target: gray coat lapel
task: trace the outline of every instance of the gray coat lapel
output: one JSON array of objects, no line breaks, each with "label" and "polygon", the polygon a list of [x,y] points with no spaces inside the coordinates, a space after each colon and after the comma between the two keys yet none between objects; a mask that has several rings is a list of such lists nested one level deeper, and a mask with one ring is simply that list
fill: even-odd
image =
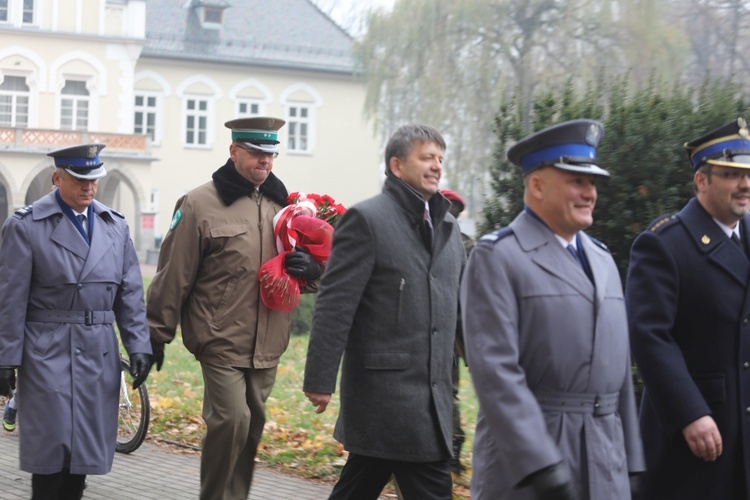
[{"label": "gray coat lapel", "polygon": [[89,252],[89,246],[69,219],[63,215],[61,210],[52,192],[42,198],[33,204],[33,208],[32,217],[36,220],[42,220],[57,214],[61,215],[57,225],[53,230],[50,237],[53,242],[64,248],[84,260]]},{"label": "gray coat lapel", "polygon": [[95,206],[94,209],[95,216],[93,234],[91,238],[91,243],[87,258],[79,279],[83,280],[96,265],[112,246],[113,242],[113,236],[108,224],[102,216],[99,207]]},{"label": "gray coat lapel", "polygon": [[590,301],[594,302],[594,288],[585,273],[576,263],[556,239],[553,232],[542,223],[523,211],[514,221],[512,225],[521,247],[524,251],[530,254],[532,261],[549,273],[566,282],[579,293]]},{"label": "gray coat lapel", "polygon": [[611,276],[609,271],[612,258],[610,254],[591,241],[591,239],[585,233],[581,233],[580,240],[590,266],[595,285],[596,302],[601,303],[604,298],[608,282]]}]

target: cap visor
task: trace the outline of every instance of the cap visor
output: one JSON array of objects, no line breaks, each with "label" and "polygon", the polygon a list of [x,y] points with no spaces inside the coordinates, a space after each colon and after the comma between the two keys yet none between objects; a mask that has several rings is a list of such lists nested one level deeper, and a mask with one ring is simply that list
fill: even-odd
[{"label": "cap visor", "polygon": [[107,173],[104,167],[102,166],[92,169],[75,171],[74,169],[68,167],[63,169],[67,172],[72,176],[79,179],[86,180],[95,180],[104,177]]},{"label": "cap visor", "polygon": [[559,169],[578,173],[603,176],[606,177],[610,176],[609,172],[605,170],[594,164],[577,164],[577,165],[561,163],[554,163],[552,166]]},{"label": "cap visor", "polygon": [[[733,161],[728,161],[717,159],[710,159],[705,162],[712,165],[723,166],[735,168],[750,169],[750,156],[744,155],[739,155],[731,157]],[[736,161],[738,160],[742,163]]]}]

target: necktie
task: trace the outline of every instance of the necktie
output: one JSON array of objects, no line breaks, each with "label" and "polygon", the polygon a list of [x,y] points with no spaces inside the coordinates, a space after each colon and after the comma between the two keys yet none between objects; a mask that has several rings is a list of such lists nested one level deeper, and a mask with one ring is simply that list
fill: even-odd
[{"label": "necktie", "polygon": [[577,265],[582,269],[583,269],[583,267],[579,256],[576,249],[572,244],[568,244],[566,248],[567,248],[568,251],[572,256]]},{"label": "necktie", "polygon": [[85,234],[88,235],[88,230],[86,222],[86,216],[82,214],[79,214],[76,216],[79,221],[80,222],[82,227]]},{"label": "necktie", "polygon": [[732,234],[731,238],[734,243],[744,251],[744,249],[741,241],[736,232],[732,232]]},{"label": "necktie", "polygon": [[428,248],[431,249],[433,240],[433,226],[428,212],[425,208],[424,217],[424,225],[425,239],[428,244]]}]

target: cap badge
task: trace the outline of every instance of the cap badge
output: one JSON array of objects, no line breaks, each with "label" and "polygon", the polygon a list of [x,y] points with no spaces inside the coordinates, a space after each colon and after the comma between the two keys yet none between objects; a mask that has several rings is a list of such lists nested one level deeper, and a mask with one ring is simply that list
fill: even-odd
[{"label": "cap badge", "polygon": [[601,132],[599,127],[595,124],[591,124],[587,132],[585,140],[588,144],[596,146],[600,138],[600,134]]},{"label": "cap badge", "polygon": [[267,122],[267,127],[270,129],[272,129],[274,126],[275,119],[268,119]]},{"label": "cap badge", "polygon": [[92,159],[96,157],[97,155],[98,150],[97,146],[91,146],[90,145],[87,151],[87,158]]},{"label": "cap badge", "polygon": [[701,241],[704,245],[708,245],[709,244],[711,240],[710,239],[707,235],[704,234],[701,239]]},{"label": "cap badge", "polygon": [[750,138],[750,133],[749,133],[747,128],[747,124],[744,118],[740,117],[738,120],[739,129],[738,134],[742,137],[746,139]]}]

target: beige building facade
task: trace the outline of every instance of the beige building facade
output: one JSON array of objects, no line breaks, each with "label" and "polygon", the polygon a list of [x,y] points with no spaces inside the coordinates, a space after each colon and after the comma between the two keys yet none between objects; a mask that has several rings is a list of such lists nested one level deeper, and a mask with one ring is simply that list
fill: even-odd
[{"label": "beige building facade", "polygon": [[354,73],[351,38],[307,0],[0,0],[0,221],[50,191],[53,165],[48,152],[71,145],[98,142],[107,144],[101,155],[109,175],[100,181],[97,199],[125,214],[141,259],[154,259],[159,240],[167,231],[174,204],[181,195],[206,181],[227,160],[231,134],[222,123],[239,116],[274,116],[288,120],[281,132],[281,153],[273,169],[290,191],[326,193],[348,206],[380,191],[383,164],[381,149],[370,125],[362,116],[366,85]]}]

